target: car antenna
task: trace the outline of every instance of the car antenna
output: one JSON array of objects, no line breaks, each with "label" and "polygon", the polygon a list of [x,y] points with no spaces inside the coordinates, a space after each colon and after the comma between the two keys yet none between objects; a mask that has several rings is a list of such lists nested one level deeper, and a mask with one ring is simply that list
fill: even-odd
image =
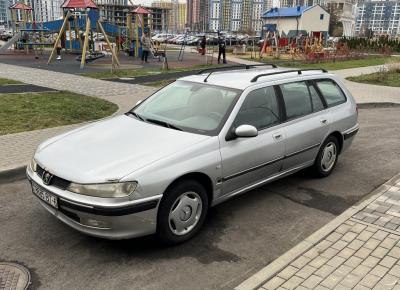
[{"label": "car antenna", "polygon": [[214,71],[211,71],[204,80],[204,82],[207,82],[207,80],[213,72]]}]

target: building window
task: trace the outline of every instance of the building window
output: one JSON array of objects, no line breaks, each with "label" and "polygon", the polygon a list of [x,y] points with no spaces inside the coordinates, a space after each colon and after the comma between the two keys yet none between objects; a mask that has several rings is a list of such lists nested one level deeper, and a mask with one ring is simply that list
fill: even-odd
[{"label": "building window", "polygon": [[320,20],[323,20],[324,18],[324,14],[320,14]]}]

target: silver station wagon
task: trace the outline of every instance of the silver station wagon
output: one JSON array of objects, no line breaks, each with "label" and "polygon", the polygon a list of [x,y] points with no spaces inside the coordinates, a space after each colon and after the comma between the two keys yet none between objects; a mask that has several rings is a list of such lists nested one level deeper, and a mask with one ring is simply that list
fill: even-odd
[{"label": "silver station wagon", "polygon": [[131,238],[156,233],[166,243],[180,243],[194,236],[203,224],[209,208],[237,195],[310,166],[317,176],[326,177],[332,172],[341,153],[349,147],[358,129],[356,104],[350,93],[336,77],[323,70],[300,70],[279,68],[273,65],[259,66],[239,66],[230,68],[205,70],[198,74],[182,78],[163,88],[138,104],[126,114],[101,120],[47,140],[39,146],[27,170],[32,189],[43,207],[63,222],[77,230],[90,235],[112,239]]}]

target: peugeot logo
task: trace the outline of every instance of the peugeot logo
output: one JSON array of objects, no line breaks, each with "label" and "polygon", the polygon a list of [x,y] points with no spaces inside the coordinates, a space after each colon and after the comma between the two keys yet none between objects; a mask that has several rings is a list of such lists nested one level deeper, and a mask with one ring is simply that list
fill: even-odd
[{"label": "peugeot logo", "polygon": [[42,179],[44,183],[44,184],[49,185],[53,177],[53,175],[46,171],[44,171],[42,175]]}]

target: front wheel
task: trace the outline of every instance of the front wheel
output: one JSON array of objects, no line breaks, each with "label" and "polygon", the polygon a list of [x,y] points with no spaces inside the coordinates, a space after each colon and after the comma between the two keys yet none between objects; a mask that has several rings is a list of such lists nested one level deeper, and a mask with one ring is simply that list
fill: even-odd
[{"label": "front wheel", "polygon": [[314,164],[313,167],[315,174],[319,177],[324,177],[329,176],[335,167],[337,163],[339,153],[339,149],[338,142],[337,138],[333,136],[329,136],[324,142],[321,147]]},{"label": "front wheel", "polygon": [[160,204],[157,220],[157,233],[161,240],[168,244],[177,244],[186,241],[195,235],[199,230],[203,224],[208,210],[208,199],[206,191],[202,185],[196,181],[192,180],[184,180],[174,185],[164,193],[164,196]]}]

